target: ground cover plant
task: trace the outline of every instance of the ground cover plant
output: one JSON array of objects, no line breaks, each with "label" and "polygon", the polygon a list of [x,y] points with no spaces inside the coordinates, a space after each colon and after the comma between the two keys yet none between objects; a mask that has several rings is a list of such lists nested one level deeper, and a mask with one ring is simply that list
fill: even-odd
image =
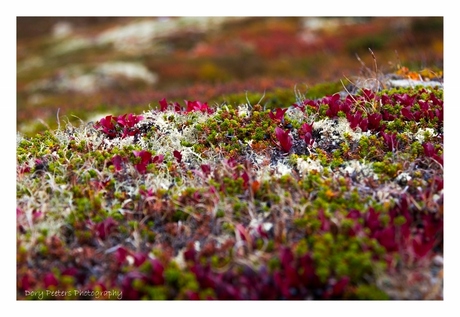
[{"label": "ground cover plant", "polygon": [[[399,74],[363,80],[361,84],[344,82],[341,91],[312,98],[293,90],[294,102],[267,105],[261,92],[256,101],[243,94],[226,96],[221,103],[190,99],[178,102],[162,98],[142,112],[105,115],[90,123],[59,122],[57,127],[29,137],[17,135],[17,299],[83,299],[222,300],[271,299],[443,299],[443,84],[428,80],[410,81],[414,76],[422,80],[424,74],[401,68]],[[410,84],[398,88],[396,78]]]}]

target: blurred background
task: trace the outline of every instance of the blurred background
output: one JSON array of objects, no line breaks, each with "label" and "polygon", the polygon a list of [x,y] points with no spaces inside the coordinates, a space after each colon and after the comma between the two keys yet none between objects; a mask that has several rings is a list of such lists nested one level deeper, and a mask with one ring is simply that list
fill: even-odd
[{"label": "blurred background", "polygon": [[443,74],[443,17],[437,17],[29,17],[17,17],[17,131],[25,135],[32,135],[58,126],[58,115],[62,123],[69,122],[76,124],[82,120],[96,120],[106,114],[140,113],[151,108],[156,108],[160,99],[165,98],[170,101],[196,100],[210,104],[237,103],[247,98],[256,102],[265,94],[263,101],[272,106],[286,106],[295,101],[295,90],[312,98],[342,90],[342,80],[368,76],[376,69],[370,49],[374,52],[379,73],[385,74],[398,72],[407,74],[409,70],[429,74]]}]

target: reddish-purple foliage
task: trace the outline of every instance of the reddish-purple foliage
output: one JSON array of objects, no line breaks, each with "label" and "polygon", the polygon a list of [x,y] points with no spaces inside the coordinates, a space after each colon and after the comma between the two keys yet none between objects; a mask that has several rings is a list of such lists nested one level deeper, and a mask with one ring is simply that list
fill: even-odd
[{"label": "reddish-purple foliage", "polygon": [[129,271],[124,277],[121,283],[121,287],[123,294],[123,299],[128,300],[139,300],[141,297],[141,291],[138,290],[133,287],[133,282],[137,280],[145,283],[148,281],[147,280],[146,276],[142,273],[138,271],[134,270],[135,271]]},{"label": "reddish-purple foliage", "polygon": [[85,281],[87,276],[84,271],[81,270],[76,268],[77,267],[70,267],[61,271],[61,276],[70,276],[76,279],[77,282],[83,285]]},{"label": "reddish-purple foliage", "polygon": [[18,284],[19,288],[24,291],[26,290],[30,290],[32,285],[31,284],[31,278],[29,274],[30,273],[26,273],[20,280]]},{"label": "reddish-purple foliage", "polygon": [[101,119],[95,123],[94,127],[101,130],[110,138],[120,137],[124,138],[128,136],[133,136],[139,133],[139,129],[134,126],[143,119],[143,116],[132,114],[124,114],[116,117],[109,115]]},{"label": "reddish-purple foliage", "polygon": [[362,92],[362,96],[363,96],[365,101],[371,101],[375,100],[375,95],[373,91],[369,89],[363,89]]},{"label": "reddish-purple foliage", "polygon": [[397,150],[398,148],[399,142],[397,138],[397,134],[395,133],[388,133],[388,134],[382,131],[381,134],[384,140],[384,144],[392,151]]},{"label": "reddish-purple foliage", "polygon": [[211,166],[208,164],[202,164],[200,167],[206,177],[207,176],[211,173]]},{"label": "reddish-purple foliage", "polygon": [[200,111],[204,113],[209,113],[209,114],[213,113],[213,111],[207,104],[207,103],[202,104],[201,102],[197,101],[188,101],[186,100],[185,102],[187,107],[186,110],[187,114],[189,112],[196,111]]},{"label": "reddish-purple foliage", "polygon": [[160,107],[160,111],[162,112],[166,111],[168,107],[168,102],[167,104],[166,98],[164,98],[159,101]]},{"label": "reddish-purple foliage", "polygon": [[322,103],[328,105],[328,111],[327,109],[326,114],[330,119],[337,117],[338,112],[341,110],[340,107],[340,96],[339,94],[335,94],[331,96],[327,96],[322,99]]},{"label": "reddish-purple foliage", "polygon": [[329,231],[331,227],[331,221],[326,217],[323,209],[320,209],[318,212],[318,217],[321,223],[320,231]]},{"label": "reddish-purple foliage", "polygon": [[146,254],[141,252],[137,252],[133,254],[134,262],[134,266],[138,267],[144,263],[147,259],[148,258]]},{"label": "reddish-purple foliage", "polygon": [[18,173],[21,174],[29,173],[31,170],[31,169],[27,162],[22,165],[18,166]]},{"label": "reddish-purple foliage", "polygon": [[360,121],[359,126],[360,127],[362,132],[364,132],[368,131],[368,119],[366,118],[364,118]]},{"label": "reddish-purple foliage", "polygon": [[143,150],[139,151],[133,151],[133,153],[135,156],[140,158],[140,162],[139,162],[134,165],[136,169],[137,169],[139,173],[143,174],[147,171],[146,170],[147,165],[151,163],[152,154],[149,151]]},{"label": "reddish-purple foliage", "polygon": [[241,177],[243,180],[243,187],[246,188],[248,187],[249,181],[249,176],[247,172],[245,171],[244,170],[242,174],[241,172]]},{"label": "reddish-purple foliage", "polygon": [[147,198],[152,197],[155,195],[153,189],[148,189],[147,191],[141,188],[139,191],[139,192],[142,196]]},{"label": "reddish-purple foliage", "polygon": [[414,103],[416,99],[416,95],[412,96],[411,96],[406,93],[402,94],[393,94],[394,100],[395,98],[396,103],[399,103],[405,107],[410,107],[415,104]]},{"label": "reddish-purple foliage", "polygon": [[118,265],[122,265],[125,262],[126,258],[130,253],[127,249],[123,247],[118,247],[114,254],[114,255]]},{"label": "reddish-purple foliage", "polygon": [[42,212],[38,210],[34,209],[32,212],[32,218],[33,222],[37,222],[38,220],[43,219],[44,215],[43,212]]},{"label": "reddish-purple foliage", "polygon": [[433,144],[428,142],[423,144],[422,145],[424,149],[424,154],[429,157],[431,157],[435,154],[435,150]]},{"label": "reddish-purple foliage", "polygon": [[49,272],[45,274],[43,281],[45,288],[48,289],[52,286],[56,286],[55,287],[59,285],[59,283],[57,279],[53,273]]},{"label": "reddish-purple foliage", "polygon": [[[198,101],[192,101],[184,100],[186,106],[185,113],[187,113],[195,111],[199,111],[205,113],[211,114],[215,111],[213,109],[209,107],[207,103],[202,103]],[[181,111],[182,113],[182,108],[179,103],[176,102],[172,103],[168,103],[165,97],[159,101],[160,107],[160,111],[164,111],[168,110],[170,104],[171,105],[173,106],[175,111],[180,113]]]},{"label": "reddish-purple foliage", "polygon": [[175,111],[177,112],[181,112],[181,108],[180,104],[176,102],[168,104],[166,98],[164,98],[159,101],[160,107],[160,111],[164,112],[164,111],[168,110],[169,105],[171,105],[173,106]]},{"label": "reddish-purple foliage", "polygon": [[271,111],[270,110],[269,116],[271,119],[277,122],[281,122],[284,120],[284,116],[288,108],[279,108],[275,109],[275,112]]},{"label": "reddish-purple foliage", "polygon": [[108,115],[97,122],[95,124],[95,128],[98,129],[100,128],[109,138],[113,138],[117,136],[116,122],[114,117],[112,115]]},{"label": "reddish-purple foliage", "polygon": [[156,155],[152,158],[151,163],[158,163],[158,164],[162,163],[164,159],[164,155],[162,154],[158,154],[160,155]]},{"label": "reddish-purple foliage", "polygon": [[415,119],[414,116],[411,111],[411,107],[409,106],[408,106],[401,109],[401,114],[404,116],[405,120],[409,121],[413,121]]},{"label": "reddish-purple foliage", "polygon": [[116,122],[122,126],[123,127],[131,128],[133,127],[144,118],[143,116],[130,113],[131,114],[126,114],[118,116],[116,120]]},{"label": "reddish-purple foliage", "polygon": [[[388,214],[390,217],[389,222],[382,220],[382,214],[376,211],[371,207],[364,213],[354,210],[349,211],[347,218],[356,220],[356,224],[349,233],[353,236],[359,233],[364,234],[363,228],[367,228],[369,236],[376,239],[388,252],[399,252],[416,259],[420,259],[432,252],[436,244],[440,242],[442,238],[443,220],[432,213],[420,215],[420,220],[415,222],[414,216],[409,212],[410,200],[404,193],[395,207],[390,210]],[[364,227],[359,224],[358,219],[364,219]]]},{"label": "reddish-purple foliage", "polygon": [[109,217],[104,220],[103,221],[96,224],[95,229],[98,236],[103,240],[105,240],[112,230],[112,229],[118,225],[118,223],[111,217]]},{"label": "reddish-purple foliage", "polygon": [[284,130],[279,127],[276,127],[275,132],[275,134],[279,142],[279,144],[281,148],[284,152],[289,152],[293,145],[289,130]]},{"label": "reddish-purple foliage", "polygon": [[306,144],[310,147],[313,145],[314,141],[312,134],[313,132],[313,124],[304,123],[299,129],[298,131],[299,137],[303,138]]},{"label": "reddish-purple foliage", "polygon": [[347,119],[349,122],[351,130],[352,128],[354,131],[359,124],[362,118],[362,113],[361,111],[357,111],[355,114],[349,113],[346,114]]},{"label": "reddish-purple foliage", "polygon": [[71,276],[73,277],[77,275],[78,271],[78,269],[74,267],[69,267],[71,268],[67,268],[62,271],[61,270],[61,275],[64,276]]},{"label": "reddish-purple foliage", "polygon": [[120,171],[122,168],[123,159],[120,155],[116,155],[112,157],[111,161],[114,166],[116,171]]},{"label": "reddish-purple foliage", "polygon": [[227,160],[226,161],[227,165],[231,168],[233,168],[237,166],[237,162],[235,158],[233,157],[231,158],[230,158]]},{"label": "reddish-purple foliage", "polygon": [[[296,256],[290,247],[282,247],[278,254],[280,267],[269,271],[263,264],[258,270],[245,266],[235,269],[230,269],[223,272],[217,272],[211,269],[210,264],[199,260],[199,255],[190,243],[184,254],[184,258],[188,263],[199,284],[202,289],[210,288],[214,290],[215,297],[207,299],[230,300],[245,300],[256,299],[269,300],[284,299],[297,300],[309,298],[320,299],[329,299],[342,298],[347,289],[350,279],[346,276],[335,279],[331,278],[325,282],[321,282],[316,273],[315,263],[310,252]],[[237,224],[236,229],[239,236],[246,241],[250,240],[248,231],[243,225]],[[189,297],[197,298],[195,294]]]},{"label": "reddish-purple foliage", "polygon": [[443,165],[443,159],[442,155],[440,156],[437,154],[435,149],[432,143],[428,142],[424,143],[422,145],[424,149],[424,153],[427,157],[431,157],[442,165]]},{"label": "reddish-purple foliage", "polygon": [[176,159],[178,163],[181,163],[182,159],[182,155],[179,151],[175,150],[174,149],[173,154]]},{"label": "reddish-purple foliage", "polygon": [[361,111],[356,111],[355,115],[351,113],[350,112],[346,114],[347,119],[350,123],[350,127],[354,130],[359,126],[361,130],[361,131],[365,132],[369,130],[370,129],[377,129],[379,128],[382,117],[380,114],[376,113],[372,114],[367,117],[363,117],[363,115]]},{"label": "reddish-purple foliage", "polygon": [[382,115],[379,113],[375,113],[368,115],[367,120],[368,118],[368,128],[371,130],[375,130],[379,129],[381,120],[382,120]]}]

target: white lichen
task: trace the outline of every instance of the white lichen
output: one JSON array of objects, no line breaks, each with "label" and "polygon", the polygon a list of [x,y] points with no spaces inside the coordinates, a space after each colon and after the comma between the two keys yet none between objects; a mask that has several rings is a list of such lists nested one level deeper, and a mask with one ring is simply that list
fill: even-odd
[{"label": "white lichen", "polygon": [[301,175],[305,175],[313,171],[323,172],[323,167],[319,161],[308,158],[305,160],[302,158],[298,158],[296,162],[299,172],[301,172]]},{"label": "white lichen", "polygon": [[434,129],[430,128],[426,128],[424,129],[419,129],[414,135],[414,137],[418,142],[422,143],[425,141],[425,137],[427,133],[430,137],[436,136]]},{"label": "white lichen", "polygon": [[326,119],[320,120],[313,123],[313,129],[320,131],[320,134],[327,135],[327,137],[337,141],[341,141],[346,139],[344,135],[349,135],[353,141],[358,141],[364,136],[371,136],[371,131],[363,132],[358,128],[355,130],[352,129],[347,119],[341,117],[336,120]]}]

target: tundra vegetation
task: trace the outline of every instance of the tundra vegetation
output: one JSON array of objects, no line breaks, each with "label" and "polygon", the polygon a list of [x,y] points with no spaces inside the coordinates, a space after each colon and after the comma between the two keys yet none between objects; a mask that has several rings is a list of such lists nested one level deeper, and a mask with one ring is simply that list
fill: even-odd
[{"label": "tundra vegetation", "polygon": [[[119,293],[123,299],[176,300],[387,299],[443,299],[443,151],[444,110],[442,72],[435,70],[410,71],[406,66],[384,75],[378,71],[374,53],[371,49],[375,68],[366,71],[368,76],[314,85],[305,93],[297,89],[279,87],[263,93],[240,91],[223,93],[208,100],[185,98],[178,100],[162,96],[139,111],[105,114],[90,122],[56,118],[56,126],[40,131],[17,134],[16,198],[17,299],[53,299],[66,300],[91,299],[114,300]],[[351,52],[369,43],[348,42]],[[208,66],[202,69],[204,74],[222,74]],[[266,44],[266,55],[277,54]],[[213,46],[206,46],[203,55]]]}]

